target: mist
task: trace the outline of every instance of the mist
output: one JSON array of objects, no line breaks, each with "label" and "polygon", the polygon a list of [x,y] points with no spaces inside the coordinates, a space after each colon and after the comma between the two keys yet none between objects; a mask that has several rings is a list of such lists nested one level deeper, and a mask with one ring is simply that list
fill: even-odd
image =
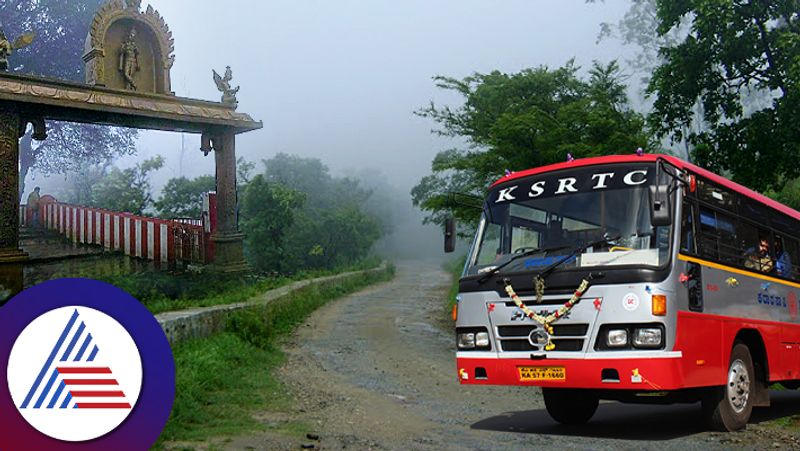
[{"label": "mist", "polygon": [[[224,3],[208,0],[154,0],[149,3],[164,16],[174,35],[176,60],[172,70],[173,90],[180,96],[219,101],[220,94],[212,81],[211,68],[221,72],[229,65],[234,72],[233,84],[241,86],[238,110],[264,122],[264,129],[237,138],[237,155],[256,163],[256,171],[262,170],[261,162],[280,152],[319,159],[336,175],[371,174],[384,180],[381,193],[391,192],[397,225],[379,248],[380,252],[408,255],[441,256],[441,232],[438,227],[420,225],[423,215],[411,206],[409,190],[430,171],[431,160],[438,151],[464,143],[432,134],[433,123],[412,113],[432,101],[457,107],[460,99],[436,88],[431,78],[437,74],[460,78],[476,72],[513,72],[540,65],[559,67],[572,58],[585,69],[595,60],[625,59],[627,50],[612,40],[596,42],[601,22],[618,22],[630,5],[629,0],[587,5],[583,0],[556,2],[517,0],[498,2],[470,0],[432,2],[419,0],[398,1],[241,1]],[[152,156],[162,155],[167,163],[152,176],[155,197],[169,178],[214,174],[214,156],[203,157],[198,135],[141,131],[135,156],[121,158],[113,164],[126,168]],[[29,179],[28,190],[39,184],[45,193],[63,182],[64,176],[43,177],[35,173]],[[377,184],[364,182],[373,189]]]}]

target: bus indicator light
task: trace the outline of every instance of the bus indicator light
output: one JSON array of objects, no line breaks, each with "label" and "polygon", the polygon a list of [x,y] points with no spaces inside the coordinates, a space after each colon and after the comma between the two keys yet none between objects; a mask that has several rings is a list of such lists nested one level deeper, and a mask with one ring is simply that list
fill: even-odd
[{"label": "bus indicator light", "polygon": [[665,316],[667,311],[667,299],[666,295],[652,295],[652,314],[655,316]]}]

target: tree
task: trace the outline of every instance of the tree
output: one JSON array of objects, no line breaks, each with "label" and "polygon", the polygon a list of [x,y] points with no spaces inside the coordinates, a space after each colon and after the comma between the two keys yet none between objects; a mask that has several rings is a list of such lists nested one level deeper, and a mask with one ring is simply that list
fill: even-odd
[{"label": "tree", "polygon": [[[482,198],[488,185],[509,170],[519,170],[564,161],[570,152],[575,158],[634,151],[639,147],[649,149],[653,143],[651,137],[645,130],[645,119],[630,108],[619,66],[615,61],[605,65],[595,62],[586,81],[578,77],[578,69],[571,60],[563,67],[553,70],[543,66],[508,75],[496,71],[489,74],[476,74],[462,80],[439,76],[434,78],[438,87],[458,93],[464,98],[464,105],[456,109],[431,105],[416,112],[420,116],[432,119],[441,127],[434,133],[465,140],[468,147],[450,149],[438,153],[432,163],[433,174],[425,177],[412,190],[413,204],[430,213],[424,221],[441,224],[450,208],[446,192],[468,193]],[[477,209],[456,207],[454,213],[460,219],[475,220]]]},{"label": "tree", "polygon": [[[662,61],[659,54],[660,48],[677,44],[681,35],[685,33],[685,23],[675,27],[665,34],[661,34],[657,31],[658,25],[657,5],[655,0],[631,0],[631,6],[622,19],[615,24],[609,23],[601,23],[597,42],[611,38],[620,40],[624,45],[631,45],[637,47],[637,51],[633,58],[625,61],[627,69],[641,75],[644,83],[647,83],[654,70]],[[589,3],[605,3],[605,0],[585,0]]]},{"label": "tree", "polygon": [[154,205],[160,217],[165,218],[199,218],[202,213],[202,195],[207,192],[214,191],[216,187],[215,177],[210,175],[205,175],[190,180],[185,177],[174,178],[170,179],[164,187],[160,198]]},{"label": "tree", "polygon": [[76,171],[65,175],[65,185],[62,192],[63,196],[55,195],[58,199],[64,202],[76,205],[91,205],[93,201],[93,195],[96,185],[108,176],[110,167],[110,163],[87,166]]},{"label": "tree", "polygon": [[106,176],[93,188],[92,206],[119,212],[125,212],[137,215],[143,215],[153,203],[149,173],[163,167],[164,161],[163,157],[157,156],[142,162],[131,168],[126,169],[112,168]]},{"label": "tree", "polygon": [[252,173],[255,168],[256,164],[252,162],[247,161],[244,157],[237,157],[237,183],[240,185],[246,185],[250,182],[252,177]]},{"label": "tree", "polygon": [[291,269],[287,257],[287,249],[285,243],[285,238],[294,224],[296,212],[302,208],[306,195],[277,183],[268,182],[264,176],[259,174],[248,184],[243,196],[241,208],[241,224],[246,236],[246,251],[250,262],[256,269],[266,272],[286,272]]},{"label": "tree", "polygon": [[[330,175],[329,170],[320,160],[283,154],[279,154],[265,162],[265,172],[262,178],[267,182],[303,194],[305,200],[293,213],[293,224],[283,237],[281,258],[284,262],[281,271],[292,272],[304,269],[327,268],[353,263],[366,256],[374,244],[385,232],[378,217],[366,207],[373,191],[361,188],[359,182],[351,178],[337,178]],[[247,194],[252,189],[248,185]]]},{"label": "tree", "polygon": [[[658,31],[662,36],[687,22],[689,28],[685,38],[675,45],[661,48],[660,54],[664,61],[656,70],[648,87],[648,93],[656,99],[650,122],[660,136],[670,136],[674,140],[687,139],[693,146],[693,156],[697,163],[714,171],[729,174],[736,181],[761,191],[780,190],[787,181],[800,176],[800,125],[800,20],[797,0],[745,0],[736,2],[711,0],[657,1]],[[699,129],[692,126],[702,121],[706,126]]]},{"label": "tree", "polygon": [[[95,11],[104,0],[4,0],[0,12],[0,23],[9,37],[13,38],[29,31],[36,32],[36,38],[31,46],[13,54],[10,62],[13,72],[52,77],[79,82],[83,82],[83,60],[84,43]],[[115,156],[135,153],[136,130],[50,121],[48,125],[48,139],[40,144],[33,144],[30,131],[20,142],[20,197],[23,192],[27,175],[32,171],[44,174],[65,173],[78,170],[86,166],[108,162]]]},{"label": "tree", "polygon": [[796,178],[786,183],[780,191],[769,190],[764,194],[796,210],[800,210],[800,178]]},{"label": "tree", "polygon": [[275,157],[263,161],[265,168],[265,176],[268,181],[281,184],[285,186],[308,194],[307,207],[315,209],[333,209],[345,206],[362,206],[372,195],[371,190],[361,188],[357,180],[350,178],[335,178],[330,175],[329,169],[321,160],[313,158],[307,158],[279,153]]}]

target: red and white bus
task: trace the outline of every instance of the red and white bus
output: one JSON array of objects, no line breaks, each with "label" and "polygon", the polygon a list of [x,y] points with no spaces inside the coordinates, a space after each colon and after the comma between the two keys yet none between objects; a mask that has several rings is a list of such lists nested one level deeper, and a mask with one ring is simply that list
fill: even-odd
[{"label": "red and white bus", "polygon": [[601,399],[646,403],[700,402],[711,428],[730,431],[745,427],[754,406],[769,406],[769,385],[778,382],[791,389],[800,386],[800,325],[798,321],[799,263],[800,213],[756,192],[675,157],[663,155],[631,155],[581,159],[510,174],[492,184],[460,283],[456,326],[458,378],[462,384],[486,384],[542,387],[546,408],[555,421],[578,424],[590,420]]}]

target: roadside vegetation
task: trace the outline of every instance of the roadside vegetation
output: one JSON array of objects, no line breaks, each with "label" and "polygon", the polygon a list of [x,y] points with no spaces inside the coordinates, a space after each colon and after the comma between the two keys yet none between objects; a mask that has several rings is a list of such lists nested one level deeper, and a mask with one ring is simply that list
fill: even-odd
[{"label": "roadside vegetation", "polygon": [[176,345],[173,350],[176,362],[177,374],[176,398],[171,417],[156,447],[163,450],[166,443],[179,446],[181,442],[202,441],[212,437],[229,436],[270,427],[290,431],[299,425],[288,424],[265,425],[253,415],[258,411],[287,409],[291,402],[290,396],[274,375],[274,371],[285,359],[280,347],[284,339],[314,310],[335,299],[372,284],[391,279],[395,269],[391,266],[384,271],[352,277],[342,281],[309,287],[279,299],[263,307],[239,312],[231,315],[225,332],[206,339],[194,340]]},{"label": "roadside vegetation", "polygon": [[[435,86],[458,96],[463,101],[452,105],[431,102],[417,111],[417,115],[431,120],[436,126],[434,134],[457,139],[434,157],[429,175],[424,176],[412,190],[413,203],[427,213],[426,221],[439,224],[451,213],[464,225],[460,232],[469,235],[481,210],[449,204],[447,192],[459,192],[484,198],[487,186],[508,171],[516,171],[566,161],[569,155],[574,158],[633,153],[639,148],[652,153],[673,153],[796,208],[800,208],[800,128],[796,127],[800,106],[800,40],[796,0],[762,2],[635,0],[619,23],[602,23],[599,39],[615,39],[633,48],[635,58],[624,61],[592,62],[571,60],[560,67],[535,66],[512,73],[493,71],[463,77],[435,76]],[[628,95],[641,88],[645,98],[631,99]],[[585,0],[589,3],[606,3],[602,0]]]},{"label": "roadside vegetation", "polygon": [[446,299],[445,308],[449,315],[456,303],[456,296],[458,295],[459,285],[459,280],[466,261],[466,256],[455,258],[443,264],[445,271],[452,276],[452,282]]},{"label": "roadside vegetation", "polygon": [[349,265],[344,265],[334,268],[302,271],[289,275],[264,275],[252,274],[234,277],[206,272],[141,272],[133,274],[119,274],[94,277],[125,290],[145,305],[153,314],[190,308],[230,304],[246,301],[266,291],[281,287],[296,281],[379,267],[381,259],[371,257]]}]

